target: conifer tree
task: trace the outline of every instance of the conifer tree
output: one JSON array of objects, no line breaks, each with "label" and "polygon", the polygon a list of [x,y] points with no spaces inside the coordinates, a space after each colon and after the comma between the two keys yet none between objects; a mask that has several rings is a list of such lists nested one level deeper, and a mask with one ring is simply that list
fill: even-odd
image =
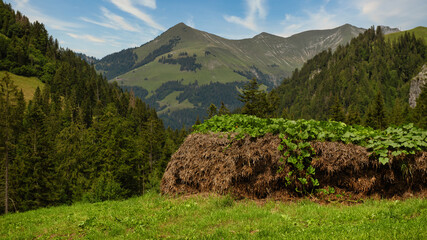
[{"label": "conifer tree", "polygon": [[200,125],[201,123],[199,116],[198,114],[195,122],[194,125]]},{"label": "conifer tree", "polygon": [[396,126],[402,125],[405,121],[404,110],[405,110],[402,103],[401,103],[400,99],[396,99],[394,103],[393,107],[390,114],[389,121],[390,119],[390,124],[392,124]]},{"label": "conifer tree", "polygon": [[218,112],[218,115],[229,115],[230,113],[229,109],[225,106],[224,102],[221,102],[221,106]]},{"label": "conifer tree", "polygon": [[61,202],[66,203],[70,203],[74,201],[80,201],[85,192],[90,188],[90,177],[89,173],[90,169],[94,169],[92,164],[94,155],[93,152],[93,144],[95,136],[92,131],[86,130],[82,124],[75,123],[71,123],[71,125],[62,129],[62,131],[57,135],[54,149],[53,158],[61,160],[57,162],[55,170],[56,170],[59,183],[61,187]]},{"label": "conifer tree", "polygon": [[260,86],[256,78],[253,78],[248,84],[244,85],[242,94],[239,94],[239,99],[244,105],[241,110],[241,114],[254,115],[260,117],[273,117],[276,109],[276,105],[278,100],[279,99],[277,95],[273,94],[269,96],[263,91],[258,89]]},{"label": "conifer tree", "polygon": [[370,105],[366,114],[365,123],[366,125],[376,129],[384,129],[388,126],[387,125],[386,113],[384,105],[384,99],[380,91],[378,91],[376,96],[374,100]]},{"label": "conifer tree", "polygon": [[260,90],[259,89],[259,84],[256,78],[253,78],[248,84],[244,85],[242,94],[239,94],[239,99],[244,105],[242,108],[241,112],[244,114],[253,115],[262,115],[258,112],[261,110],[262,106],[262,101],[263,97],[265,98],[262,91]]},{"label": "conifer tree", "polygon": [[218,114],[217,109],[217,108],[212,102],[208,109],[208,119],[209,119]]},{"label": "conifer tree", "polygon": [[24,178],[16,178],[13,182],[15,189],[16,197],[22,209],[27,210],[54,204],[58,200],[59,196],[58,185],[56,180],[55,163],[51,155],[53,146],[52,147],[54,137],[49,135],[47,121],[47,116],[43,109],[45,109],[43,98],[40,89],[36,89],[33,100],[30,101],[24,121],[24,127],[25,131],[21,136],[18,148],[18,153],[15,160],[15,165],[13,169],[15,176],[27,176]]},{"label": "conifer tree", "polygon": [[343,122],[346,120],[344,110],[340,100],[338,96],[336,96],[334,102],[334,103],[331,107],[330,112],[331,112],[330,116],[331,120]]},{"label": "conifer tree", "polygon": [[349,107],[348,113],[347,113],[345,122],[348,124],[352,125],[357,124],[361,124],[361,119],[359,111],[354,107],[352,106],[353,107]]},{"label": "conifer tree", "polygon": [[280,117],[284,119],[290,119],[290,117],[286,108],[283,108],[282,113],[281,111]]},{"label": "conifer tree", "polygon": [[0,113],[1,111],[0,120],[0,158],[4,167],[4,211],[6,215],[9,209],[10,177],[10,173],[9,169],[11,160],[14,154],[14,150],[16,147],[16,142],[18,138],[19,132],[22,125],[22,121],[25,105],[22,91],[18,91],[17,87],[15,86],[8,73],[0,80]]}]

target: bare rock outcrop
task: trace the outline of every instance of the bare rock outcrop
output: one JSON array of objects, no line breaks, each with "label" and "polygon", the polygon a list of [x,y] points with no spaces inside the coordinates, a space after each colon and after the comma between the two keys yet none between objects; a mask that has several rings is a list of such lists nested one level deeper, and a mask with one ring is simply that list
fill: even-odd
[{"label": "bare rock outcrop", "polygon": [[422,91],[422,88],[426,85],[427,81],[427,64],[424,64],[420,73],[411,80],[410,90],[409,97],[409,104],[411,108],[415,108],[416,106],[416,101]]}]

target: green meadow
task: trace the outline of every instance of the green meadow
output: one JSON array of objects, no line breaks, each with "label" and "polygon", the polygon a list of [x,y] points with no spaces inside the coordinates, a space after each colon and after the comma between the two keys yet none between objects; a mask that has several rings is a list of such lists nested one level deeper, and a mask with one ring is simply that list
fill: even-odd
[{"label": "green meadow", "polygon": [[[38,78],[34,77],[29,77],[19,76],[9,72],[9,76],[13,81],[16,86],[23,91],[25,100],[28,101],[32,99],[34,95],[36,89],[38,86],[41,90],[42,89],[44,85]],[[6,71],[0,71],[0,78],[1,78],[5,77],[6,73]]]},{"label": "green meadow", "polygon": [[78,203],[68,206],[46,208],[20,213],[16,213],[0,216],[0,239],[7,239],[320,239],[427,239],[427,200],[414,198],[405,200],[366,200],[358,204],[337,203],[321,204],[306,200],[294,202],[235,200],[229,196],[199,195],[187,197],[174,197],[162,196],[156,193],[148,193],[143,196],[122,201],[109,201],[97,203]]}]

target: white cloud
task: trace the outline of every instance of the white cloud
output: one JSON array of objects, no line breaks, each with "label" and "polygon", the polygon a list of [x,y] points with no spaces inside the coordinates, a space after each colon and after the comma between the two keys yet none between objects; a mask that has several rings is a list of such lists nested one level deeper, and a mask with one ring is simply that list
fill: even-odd
[{"label": "white cloud", "polygon": [[126,0],[111,0],[112,3],[121,10],[130,14],[136,17],[144,22],[151,27],[156,29],[159,30],[164,31],[165,29],[164,27],[153,20],[151,16],[143,12],[134,5],[140,5],[151,8],[156,8],[156,5],[154,0],[140,0],[136,1]]},{"label": "white cloud", "polygon": [[44,14],[39,10],[35,7],[31,5],[29,0],[14,0],[13,2],[16,4],[15,9],[19,9],[19,11],[29,18],[30,21],[38,21],[43,24],[52,29],[55,30],[69,31],[71,29],[82,27],[77,24],[70,22],[60,20],[56,18],[51,17]]},{"label": "white cloud", "polygon": [[91,35],[86,34],[84,35],[80,35],[72,33],[67,33],[67,35],[75,39],[86,40],[96,43],[104,43],[105,41],[104,39],[98,38]]},{"label": "white cloud", "polygon": [[233,23],[241,25],[253,31],[257,31],[258,29],[257,21],[260,19],[265,19],[267,15],[266,4],[266,0],[246,0],[247,8],[246,16],[245,18],[241,18],[236,16],[224,16],[225,20],[231,23]]},{"label": "white cloud", "polygon": [[129,23],[122,17],[111,12],[107,9],[101,6],[101,10],[103,14],[102,21],[101,22],[86,18],[87,17],[81,17],[80,19],[86,22],[109,28],[116,30],[124,30],[132,32],[138,32],[141,30]]},{"label": "white cloud", "polygon": [[188,18],[186,22],[186,25],[191,26],[189,27],[195,28],[196,27],[195,24],[193,16],[192,16]]},{"label": "white cloud", "polygon": [[407,0],[403,1],[399,0],[354,0],[349,2],[352,6],[358,10],[361,18],[367,19],[378,25],[389,25],[405,27],[413,27],[414,24],[424,25],[427,21],[427,1],[423,0]]},{"label": "white cloud", "polygon": [[14,0],[12,1],[16,4],[17,8],[21,9],[22,8],[26,6],[24,5],[27,5],[29,1],[30,0]]},{"label": "white cloud", "polygon": [[156,7],[156,0],[137,0],[136,3],[141,5],[147,7],[154,9],[156,9],[157,5]]},{"label": "white cloud", "polygon": [[282,36],[287,37],[296,33],[308,30],[317,29],[328,29],[336,27],[343,23],[336,21],[336,15],[327,12],[324,7],[320,7],[320,9],[316,12],[304,11],[305,15],[303,16],[296,16],[288,14],[285,15],[285,20],[282,21],[282,25],[284,25],[284,29],[278,34]]}]

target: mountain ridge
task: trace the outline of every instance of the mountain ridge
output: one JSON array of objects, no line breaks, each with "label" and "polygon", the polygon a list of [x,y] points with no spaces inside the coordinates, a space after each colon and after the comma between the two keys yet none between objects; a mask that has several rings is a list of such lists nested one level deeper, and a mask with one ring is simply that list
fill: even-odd
[{"label": "mountain ridge", "polygon": [[[146,57],[155,47],[151,45],[161,45],[166,44],[171,39],[178,36],[180,37],[180,48],[185,48],[188,44],[182,42],[191,41],[192,44],[197,43],[202,43],[206,44],[206,48],[213,47],[221,47],[233,52],[235,54],[242,54],[242,58],[246,60],[251,57],[246,54],[243,50],[250,52],[254,41],[260,44],[265,43],[266,38],[274,43],[283,43],[279,47],[283,49],[300,47],[301,39],[310,37],[314,39],[318,36],[310,36],[317,33],[327,33],[325,35],[329,35],[334,31],[341,31],[341,29],[350,28],[358,29],[350,33],[352,37],[356,36],[365,30],[348,24],[331,29],[321,30],[311,30],[295,34],[289,37],[283,37],[265,32],[260,33],[251,38],[239,39],[235,40],[224,38],[220,36],[193,28],[181,22],[175,25],[164,32],[154,39],[138,47],[125,49],[119,52],[128,51],[132,51],[138,56],[134,63],[138,63]],[[100,66],[105,59],[118,53],[113,53],[99,60],[96,65],[97,69],[102,71]],[[108,79],[111,80],[120,75],[113,74],[113,75],[106,74]],[[294,66],[285,61],[285,63],[293,67],[286,72],[288,76],[294,69]],[[306,47],[313,45],[313,40],[303,45]],[[308,55],[302,59],[310,58],[313,55],[307,50]],[[279,54],[287,54],[292,53],[291,51],[283,52],[282,50]],[[332,49],[336,48],[339,44],[333,44]],[[349,41],[350,38],[346,37],[345,41]],[[266,55],[273,53],[267,51]],[[104,74],[109,71],[103,71]]]},{"label": "mountain ridge", "polygon": [[[244,83],[255,77],[265,88],[270,89],[279,85],[283,78],[287,77],[297,68],[318,53],[329,48],[334,49],[349,42],[353,38],[365,30],[348,24],[333,29],[305,31],[286,38],[264,32],[257,34],[251,38],[232,40],[190,27],[182,23],[178,23],[151,41],[135,48],[131,48],[106,56],[95,64],[97,71],[103,73],[110,81],[117,81],[120,86],[133,91],[157,110],[166,124],[178,128],[183,125],[192,126],[198,114],[202,119],[206,114],[206,108],[212,103],[218,106],[223,102],[231,110],[240,106],[239,102],[234,101]],[[215,92],[218,97],[199,98],[210,91],[224,91],[228,94]],[[192,116],[187,120],[180,119],[173,114]]]}]

